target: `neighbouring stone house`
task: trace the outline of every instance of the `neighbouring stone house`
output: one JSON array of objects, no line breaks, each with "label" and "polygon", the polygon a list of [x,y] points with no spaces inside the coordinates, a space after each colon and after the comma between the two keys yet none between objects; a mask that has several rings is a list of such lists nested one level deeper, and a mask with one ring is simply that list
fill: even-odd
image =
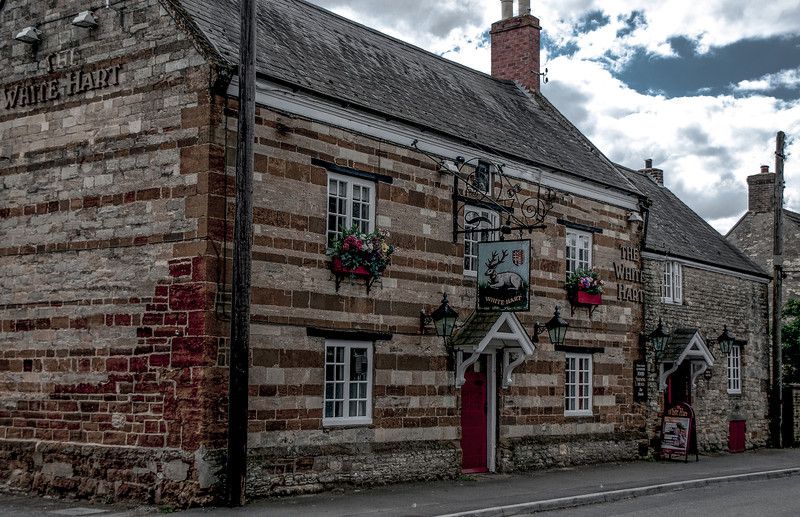
[{"label": "neighbouring stone house", "polygon": [[[762,165],[759,173],[748,177],[748,210],[727,234],[726,238],[767,271],[773,272],[773,261],[775,201],[774,197],[776,174],[770,171],[768,165]],[[800,298],[800,218],[800,214],[783,208],[783,267],[782,298],[784,306],[791,299]],[[800,420],[797,416],[800,412],[800,407],[797,402],[800,398],[800,386],[789,384],[785,386],[783,397],[783,430],[784,444],[795,445],[800,442]],[[800,350],[784,350],[784,363],[793,362]],[[770,290],[770,307],[772,302],[772,290]],[[783,379],[786,383],[792,379]]]},{"label": "neighbouring stone house", "polygon": [[[774,194],[776,173],[770,171],[768,165],[762,165],[760,173],[748,176],[748,210],[728,232],[726,238],[744,253],[768,272],[772,272],[773,262]],[[800,276],[795,272],[800,270],[800,214],[783,208],[784,242],[784,251],[783,268],[789,272],[783,282],[783,296],[784,304],[787,300],[800,297]]]},{"label": "neighbouring stone house", "polygon": [[[690,402],[696,413],[698,443],[701,451],[738,450],[764,446],[768,438],[768,399],[770,376],[770,353],[768,305],[769,274],[731,244],[664,186],[664,173],[648,160],[643,170],[620,169],[650,201],[643,248],[646,337],[662,322],[671,334],[671,341],[659,356],[648,345],[648,363],[652,393],[659,393],[650,400],[649,427],[651,431],[658,429],[664,409],[679,402]],[[730,352],[723,355],[718,346],[718,338],[726,328],[735,339]]]}]

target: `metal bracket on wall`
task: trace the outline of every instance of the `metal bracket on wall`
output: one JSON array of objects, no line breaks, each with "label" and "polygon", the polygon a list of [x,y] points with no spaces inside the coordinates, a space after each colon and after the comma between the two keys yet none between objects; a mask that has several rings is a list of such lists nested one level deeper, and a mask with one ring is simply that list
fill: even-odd
[{"label": "metal bracket on wall", "polygon": [[[555,195],[552,189],[537,184],[535,192],[526,192],[520,182],[504,173],[503,165],[481,158],[466,159],[460,156],[453,159],[446,159],[431,154],[418,147],[418,140],[414,140],[411,146],[437,164],[439,173],[453,176],[452,208],[453,214],[453,243],[457,242],[459,234],[478,232],[499,235],[500,241],[513,232],[518,232],[521,239],[524,231],[531,233],[536,229],[545,228],[544,220],[552,208]],[[467,212],[467,206],[487,209],[497,213],[499,224],[476,211]]]}]

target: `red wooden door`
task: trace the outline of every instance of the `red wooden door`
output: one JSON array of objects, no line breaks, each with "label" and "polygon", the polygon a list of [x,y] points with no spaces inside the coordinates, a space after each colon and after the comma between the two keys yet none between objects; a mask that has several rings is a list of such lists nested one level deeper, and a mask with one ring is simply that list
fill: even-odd
[{"label": "red wooden door", "polygon": [[486,413],[487,401],[487,379],[485,371],[478,372],[468,371],[465,375],[465,384],[461,387],[462,402],[461,419],[462,435],[461,439],[462,457],[462,468],[465,473],[487,472],[488,468],[487,463],[487,417]]},{"label": "red wooden door", "polygon": [[735,453],[736,452],[744,452],[746,445],[746,424],[745,420],[733,420],[729,422],[729,452]]}]

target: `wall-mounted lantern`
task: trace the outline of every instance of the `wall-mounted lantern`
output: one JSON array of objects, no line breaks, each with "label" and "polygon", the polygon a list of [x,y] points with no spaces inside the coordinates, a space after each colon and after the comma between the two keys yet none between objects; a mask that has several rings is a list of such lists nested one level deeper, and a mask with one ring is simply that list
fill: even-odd
[{"label": "wall-mounted lantern", "polygon": [[722,334],[717,338],[717,343],[722,354],[727,355],[730,353],[731,348],[735,342],[735,339],[729,332],[725,324]]},{"label": "wall-mounted lantern", "polygon": [[423,311],[421,311],[420,318],[420,332],[424,334],[426,324],[432,322],[434,325],[437,336],[442,338],[446,347],[449,338],[451,337],[455,328],[458,317],[458,313],[450,306],[446,292],[443,296],[440,306],[428,315]]},{"label": "wall-mounted lantern", "polygon": [[654,350],[656,359],[661,355],[670,339],[670,334],[664,330],[662,320],[660,319],[657,327],[649,336],[649,340]]},{"label": "wall-mounted lantern", "polygon": [[91,11],[83,11],[78,14],[72,21],[72,25],[83,28],[92,29],[96,28],[98,24]]},{"label": "wall-mounted lantern", "polygon": [[538,343],[538,336],[546,330],[548,334],[551,343],[555,346],[560,346],[564,344],[566,334],[569,324],[560,317],[560,309],[556,305],[554,315],[548,322],[542,325],[537,322],[534,325],[534,334],[532,339],[533,343]]},{"label": "wall-mounted lantern", "polygon": [[24,28],[16,35],[14,39],[21,42],[33,45],[39,43],[41,35],[39,29],[34,26],[30,26]]}]

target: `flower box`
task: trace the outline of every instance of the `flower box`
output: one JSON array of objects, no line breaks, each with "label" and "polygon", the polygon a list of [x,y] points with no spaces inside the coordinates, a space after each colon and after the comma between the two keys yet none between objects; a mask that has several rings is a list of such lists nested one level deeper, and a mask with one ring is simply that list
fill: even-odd
[{"label": "flower box", "polygon": [[602,305],[602,294],[591,294],[584,291],[578,290],[575,299],[575,303],[582,305]]},{"label": "flower box", "polygon": [[368,278],[373,275],[366,267],[362,266],[358,266],[354,269],[346,268],[339,257],[332,257],[331,265],[331,269],[335,274],[348,275],[352,275],[358,277]]}]

